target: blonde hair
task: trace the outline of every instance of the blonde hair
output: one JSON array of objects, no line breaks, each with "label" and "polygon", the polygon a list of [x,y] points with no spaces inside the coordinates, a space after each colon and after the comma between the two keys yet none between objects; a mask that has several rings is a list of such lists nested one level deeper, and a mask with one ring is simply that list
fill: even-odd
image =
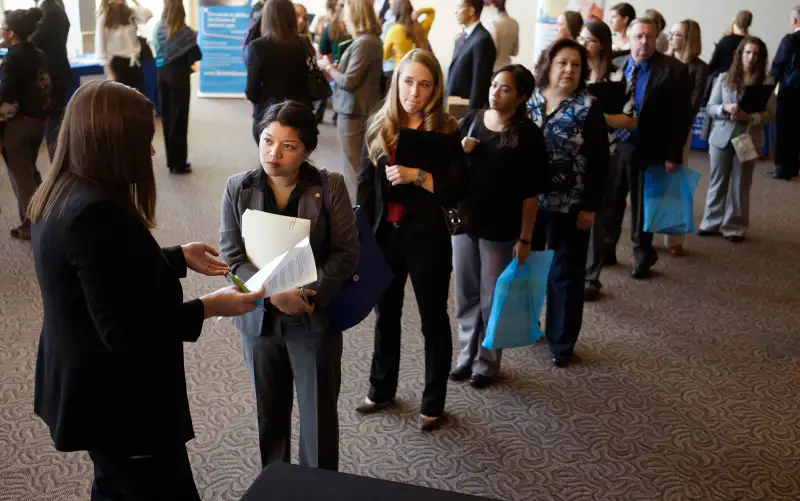
[{"label": "blonde hair", "polygon": [[728,31],[724,34],[729,35],[734,33],[734,26],[738,27],[742,31],[747,34],[751,25],[753,20],[753,15],[751,11],[743,10],[739,11],[731,22]]},{"label": "blonde hair", "polygon": [[685,40],[683,50],[679,53],[672,53],[671,55],[685,63],[691,62],[702,54],[702,44],[701,29],[699,25],[696,21],[690,19],[686,19],[678,23],[683,26],[685,33],[684,38]]},{"label": "blonde hair", "polygon": [[405,125],[405,113],[399,98],[400,79],[406,67],[414,62],[426,67],[433,77],[434,89],[430,100],[423,110],[422,130],[446,133],[451,133],[459,127],[457,121],[446,112],[444,106],[444,78],[439,62],[432,53],[421,49],[413,49],[405,55],[398,65],[392,77],[389,91],[381,108],[371,117],[367,128],[366,139],[369,157],[372,162],[376,164],[380,157],[389,155],[390,150],[396,145],[399,130]]},{"label": "blonde hair", "polygon": [[345,0],[344,13],[345,11],[345,21],[349,31],[353,31],[350,35],[354,38],[364,34],[368,34],[381,35],[381,28],[375,10],[370,0]]}]

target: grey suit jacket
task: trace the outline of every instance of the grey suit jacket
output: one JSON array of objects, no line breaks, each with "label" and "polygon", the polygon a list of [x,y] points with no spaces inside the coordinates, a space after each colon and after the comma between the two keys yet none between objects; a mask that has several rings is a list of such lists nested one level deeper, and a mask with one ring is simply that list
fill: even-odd
[{"label": "grey suit jacket", "polygon": [[[309,187],[299,200],[298,217],[311,220],[310,243],[317,259],[318,281],[306,287],[317,292],[315,299],[316,311],[311,317],[312,324],[316,323],[318,327],[327,328],[328,320],[324,310],[339,291],[343,283],[355,274],[359,256],[359,243],[355,220],[344,179],[340,174],[329,173],[330,225],[326,220],[322,197],[322,187],[316,184]],[[220,252],[223,259],[244,282],[248,280],[259,270],[248,260],[241,230],[242,216],[247,209],[264,211],[264,189],[266,175],[262,168],[229,177],[222,200],[220,235]],[[241,332],[253,336],[261,335],[265,314],[261,309],[233,319],[234,323]],[[323,260],[317,256],[326,256]]]},{"label": "grey suit jacket", "polygon": [[369,117],[379,105],[381,98],[381,91],[380,87],[383,71],[383,45],[378,35],[365,35],[358,36],[343,54],[339,64],[339,70],[342,74],[334,80],[333,107],[335,112],[347,116]]},{"label": "grey suit jacket", "polygon": [[[715,81],[707,107],[707,113],[713,121],[708,144],[720,149],[726,148],[731,140],[747,131],[747,125],[730,119],[724,109],[724,104],[737,104],[744,94],[743,88],[737,93],[726,86],[727,73],[722,73]],[[757,151],[762,151],[764,140],[764,125],[775,118],[776,108],[776,99],[773,94],[768,102],[766,109],[762,112],[751,114],[749,132],[753,140],[754,145]],[[764,84],[770,84],[774,83],[773,77],[768,77]]]}]

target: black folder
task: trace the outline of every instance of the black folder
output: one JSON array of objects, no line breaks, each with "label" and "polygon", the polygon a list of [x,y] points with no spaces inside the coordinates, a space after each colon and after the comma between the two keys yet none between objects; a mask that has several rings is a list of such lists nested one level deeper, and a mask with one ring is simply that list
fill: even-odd
[{"label": "black folder", "polygon": [[759,113],[765,110],[769,100],[775,90],[775,84],[763,84],[759,85],[751,85],[745,87],[744,94],[738,104],[739,108],[746,113]]},{"label": "black folder", "polygon": [[626,82],[599,82],[588,85],[588,92],[598,99],[603,113],[610,114],[618,114],[622,113],[626,102]]}]

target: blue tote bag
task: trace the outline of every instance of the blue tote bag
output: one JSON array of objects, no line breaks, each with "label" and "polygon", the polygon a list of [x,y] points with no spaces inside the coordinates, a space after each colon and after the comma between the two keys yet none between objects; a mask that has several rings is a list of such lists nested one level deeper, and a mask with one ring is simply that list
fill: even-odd
[{"label": "blue tote bag", "polygon": [[682,165],[678,172],[667,173],[663,165],[650,166],[644,173],[643,190],[643,201],[644,217],[643,228],[645,232],[679,235],[695,231],[693,208],[694,193],[702,175],[698,172]]},{"label": "blue tote bag", "polygon": [[497,280],[486,335],[482,345],[488,349],[503,349],[532,345],[544,335],[538,324],[545,298],[549,274],[554,254],[552,250],[538,252],[532,252],[524,264],[520,265],[516,259],[510,264]]},{"label": "blue tote bag", "polygon": [[[327,311],[333,328],[340,331],[344,331],[357,325],[365,319],[376,305],[385,291],[394,279],[394,275],[386,260],[372,231],[371,224],[363,213],[355,207],[356,224],[359,236],[359,259],[356,272],[350,279],[343,283],[341,290],[333,299],[329,305]],[[323,206],[330,224],[330,202],[328,186],[328,171],[320,170],[323,193]]]}]

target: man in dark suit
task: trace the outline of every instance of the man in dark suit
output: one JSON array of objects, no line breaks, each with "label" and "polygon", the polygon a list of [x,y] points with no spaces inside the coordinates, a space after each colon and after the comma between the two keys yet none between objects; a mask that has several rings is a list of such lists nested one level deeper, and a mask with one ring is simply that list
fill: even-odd
[{"label": "man in dark suit", "polygon": [[30,36],[30,41],[46,55],[46,67],[51,79],[52,90],[51,107],[45,125],[45,136],[51,161],[54,155],[57,139],[58,131],[66,102],[67,89],[72,85],[73,79],[67,53],[67,41],[70,25],[62,0],[42,0],[39,5],[43,15],[35,32]]},{"label": "man in dark suit", "polygon": [[798,119],[800,112],[800,6],[793,8],[789,17],[792,33],[785,36],[780,44],[772,64],[770,73],[779,84],[779,90],[777,100],[776,125],[777,138],[776,145],[776,170],[772,176],[777,179],[790,180],[800,173],[800,123]]},{"label": "man in dark suit", "polygon": [[451,64],[449,69],[446,95],[469,99],[469,109],[485,109],[488,105],[489,89],[496,56],[496,48],[489,32],[480,22],[480,18],[483,8],[483,0],[459,0],[457,11],[458,22],[464,27],[464,31],[457,39]]},{"label": "man in dark suit", "polygon": [[691,105],[691,84],[687,67],[676,59],[656,52],[657,27],[652,20],[641,18],[634,21],[629,28],[629,36],[631,43],[631,53],[620,70],[628,83],[628,91],[633,100],[633,116],[637,118],[636,130],[630,131],[618,130],[618,172],[613,195],[613,202],[606,240],[606,264],[616,264],[615,249],[620,237],[622,223],[626,207],[626,197],[630,192],[631,210],[631,237],[634,248],[635,265],[632,275],[635,279],[648,278],[658,257],[652,246],[653,233],[643,231],[643,173],[649,166],[662,165],[670,172],[679,170],[683,160],[683,151],[689,135],[692,120]]}]

